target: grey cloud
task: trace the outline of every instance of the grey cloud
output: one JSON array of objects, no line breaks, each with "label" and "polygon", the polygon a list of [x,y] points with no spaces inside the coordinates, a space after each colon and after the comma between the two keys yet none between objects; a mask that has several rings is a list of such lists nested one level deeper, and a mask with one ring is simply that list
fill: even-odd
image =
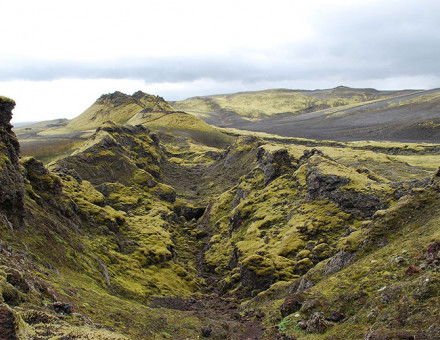
[{"label": "grey cloud", "polygon": [[[315,39],[299,44],[279,46],[277,51],[249,51],[245,49],[238,49],[228,56],[177,57],[159,58],[137,58],[116,60],[99,63],[90,63],[70,61],[20,60],[3,60],[0,64],[0,80],[24,79],[29,80],[50,80],[62,78],[111,78],[120,79],[124,78],[141,79],[147,82],[186,82],[205,78],[217,81],[241,81],[245,83],[284,81],[302,79],[342,78],[357,81],[368,79],[383,79],[392,77],[425,76],[440,77],[440,64],[437,59],[440,54],[440,3],[436,1],[419,2],[415,1],[390,1],[380,3],[375,7],[339,12],[334,12],[320,20],[318,16],[315,28],[318,33]],[[261,63],[247,57],[253,53],[260,53],[272,62]]]}]

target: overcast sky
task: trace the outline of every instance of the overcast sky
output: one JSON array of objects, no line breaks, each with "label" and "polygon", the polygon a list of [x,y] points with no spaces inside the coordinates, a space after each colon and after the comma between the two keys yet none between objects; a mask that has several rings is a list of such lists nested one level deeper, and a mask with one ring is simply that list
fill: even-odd
[{"label": "overcast sky", "polygon": [[383,89],[426,88],[440,87],[440,1],[436,0],[289,0],[253,1],[241,0],[157,0],[84,0],[70,1],[48,0],[31,1],[17,0],[0,0],[0,95],[10,96],[17,101],[14,122],[42,120],[62,117],[71,118],[78,115],[102,94],[119,90],[128,94],[140,90],[174,100],[199,95],[271,88],[328,88],[343,85]]}]

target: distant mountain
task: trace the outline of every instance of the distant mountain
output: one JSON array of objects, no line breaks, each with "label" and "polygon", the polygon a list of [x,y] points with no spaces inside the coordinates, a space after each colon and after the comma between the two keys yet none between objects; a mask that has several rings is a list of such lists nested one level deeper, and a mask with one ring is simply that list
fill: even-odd
[{"label": "distant mountain", "polygon": [[18,123],[14,124],[14,131],[19,139],[28,138],[32,136],[35,136],[39,133],[48,129],[57,128],[63,127],[68,124],[69,120],[67,119],[56,119],[52,120],[36,122],[30,122]]},{"label": "distant mountain", "polygon": [[176,109],[193,113],[202,117],[209,117],[221,121],[225,114],[236,115],[246,119],[260,119],[278,114],[289,113],[293,115],[325,109],[366,102],[368,101],[382,99],[410,93],[417,92],[413,90],[393,91],[379,91],[371,88],[359,89],[351,88],[344,86],[339,86],[332,89],[314,90],[270,89],[267,90],[197,97],[190,98],[180,101],[170,102]]},{"label": "distant mountain", "polygon": [[333,89],[307,91],[303,90],[270,90],[190,98],[185,100],[171,103],[175,109],[191,112],[211,124],[223,127],[232,127],[247,130],[268,132],[285,136],[346,141],[361,140],[388,140],[404,142],[440,142],[440,89],[424,90],[381,91],[373,89],[356,89],[340,86]]}]

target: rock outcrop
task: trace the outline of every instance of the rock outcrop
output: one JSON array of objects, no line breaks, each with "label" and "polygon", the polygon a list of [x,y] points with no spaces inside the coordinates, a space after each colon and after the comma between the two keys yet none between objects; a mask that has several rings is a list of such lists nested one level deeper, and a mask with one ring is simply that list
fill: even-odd
[{"label": "rock outcrop", "polygon": [[12,117],[12,111],[16,103],[8,98],[0,97],[0,217],[11,227],[18,227],[21,223],[23,219],[23,209],[24,205],[23,200],[23,177],[20,171],[19,158],[19,144],[12,130],[12,126],[10,122]]}]

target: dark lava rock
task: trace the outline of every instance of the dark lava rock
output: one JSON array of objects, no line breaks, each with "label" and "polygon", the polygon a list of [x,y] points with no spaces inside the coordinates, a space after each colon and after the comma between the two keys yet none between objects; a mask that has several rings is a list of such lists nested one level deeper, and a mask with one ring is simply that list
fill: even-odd
[{"label": "dark lava rock", "polygon": [[244,220],[241,215],[241,211],[239,210],[236,211],[234,215],[230,218],[230,230],[231,232],[239,228],[242,224]]},{"label": "dark lava rock", "polygon": [[131,102],[131,96],[125,94],[119,91],[115,91],[114,93],[106,94],[102,95],[101,97],[96,100],[95,104],[111,104],[115,106],[117,106]]},{"label": "dark lava rock", "polygon": [[30,310],[22,313],[21,312],[21,316],[23,320],[27,323],[31,325],[42,323],[49,323],[55,320],[55,317],[51,315],[41,311],[37,310]]},{"label": "dark lava rock", "polygon": [[300,293],[314,286],[314,284],[311,280],[304,278],[306,277],[301,277],[301,278],[295,281],[290,285],[288,289],[288,293],[291,294]]},{"label": "dark lava rock", "polygon": [[310,158],[314,155],[318,155],[323,156],[323,152],[315,148],[313,148],[309,150],[308,149],[304,150],[303,154],[298,161],[303,162]]},{"label": "dark lava rock", "polygon": [[291,314],[300,310],[302,306],[303,298],[304,297],[300,294],[294,294],[293,296],[286,298],[280,308],[280,312],[283,318]]},{"label": "dark lava rock", "polygon": [[380,299],[382,303],[386,304],[390,303],[399,299],[403,290],[402,286],[398,284],[388,287],[384,287],[379,294]]},{"label": "dark lava rock", "polygon": [[307,185],[310,197],[313,199],[322,198],[327,198],[334,202],[343,210],[360,218],[370,218],[377,210],[384,209],[388,206],[379,199],[379,198],[371,194],[367,194],[355,191],[356,190],[337,190],[341,187],[349,183],[349,179],[335,175],[327,175],[319,173],[316,169],[311,169],[307,175]]},{"label": "dark lava rock", "polygon": [[174,203],[176,200],[176,192],[174,191],[156,191],[156,196],[157,196],[161,199],[167,202]]},{"label": "dark lava rock", "polygon": [[327,329],[331,327],[331,324],[327,321],[325,320],[324,315],[320,312],[316,312],[311,315],[311,316],[307,322],[307,331],[311,332],[312,333],[324,333]]},{"label": "dark lava rock", "polygon": [[264,318],[266,314],[262,311],[261,310],[257,312],[255,316],[256,318],[256,319],[260,320]]},{"label": "dark lava rock", "polygon": [[440,242],[432,242],[427,248],[424,255],[424,258],[428,264],[428,265],[433,266],[439,266],[440,264]]},{"label": "dark lava rock", "polygon": [[8,307],[4,305],[0,305],[0,340],[18,340],[15,317],[13,313]]},{"label": "dark lava rock", "polygon": [[206,337],[204,338],[210,337],[212,333],[212,329],[209,327],[205,328],[202,328],[201,332],[203,337]]},{"label": "dark lava rock", "polygon": [[282,149],[271,152],[268,151],[263,148],[258,148],[257,158],[258,164],[262,170],[264,174],[266,183],[267,183],[279,176],[287,170],[292,168],[292,160],[287,150],[288,149]]},{"label": "dark lava rock", "polygon": [[240,270],[241,284],[245,287],[251,290],[259,291],[267,289],[275,282],[275,269],[272,264],[266,262],[265,257],[257,255],[250,260],[242,263]]},{"label": "dark lava rock", "polygon": [[431,272],[419,278],[416,284],[413,295],[416,299],[421,300],[426,300],[433,297],[440,296],[440,273],[433,273]]},{"label": "dark lava rock", "polygon": [[12,131],[12,126],[10,122],[12,118],[12,110],[13,110],[15,106],[15,102],[11,100],[1,97],[0,98],[0,126],[4,127],[8,133]]},{"label": "dark lava rock", "polygon": [[313,312],[320,308],[324,304],[320,300],[316,298],[311,298],[313,299],[309,299],[303,302],[302,306],[301,311],[308,314]]},{"label": "dark lava rock", "polygon": [[333,256],[327,264],[325,269],[324,270],[324,274],[328,275],[331,274],[335,273],[341,270],[353,262],[356,255],[352,253],[347,251],[341,251],[339,252]]},{"label": "dark lava rock", "polygon": [[12,269],[9,269],[9,270],[6,277],[6,281],[23,293],[28,293],[30,289],[29,285],[28,284],[24,279],[21,274],[17,271]]},{"label": "dark lava rock", "polygon": [[419,274],[420,273],[420,269],[415,266],[411,265],[406,269],[405,274],[407,276],[414,276]]},{"label": "dark lava rock", "polygon": [[56,176],[52,175],[44,166],[42,162],[33,158],[28,158],[22,163],[26,170],[26,178],[31,182],[33,189],[41,192],[45,192],[49,194],[58,195],[62,195],[62,185],[60,179]]},{"label": "dark lava rock", "polygon": [[298,322],[298,327],[302,329],[306,329],[307,327],[307,321],[303,320],[302,320]]},{"label": "dark lava rock", "polygon": [[23,181],[18,160],[20,151],[18,141],[12,130],[12,126],[10,123],[12,116],[12,110],[16,104],[13,101],[0,97],[0,186],[0,216],[2,212],[7,219],[6,224],[9,224],[11,228],[14,226],[21,226],[23,221],[24,213],[24,188]]},{"label": "dark lava rock", "polygon": [[345,319],[345,315],[342,313],[338,311],[334,311],[327,319],[329,321],[335,322],[339,322]]},{"label": "dark lava rock", "polygon": [[71,314],[72,312],[72,308],[70,304],[66,303],[58,302],[56,302],[52,304],[53,309],[58,313]]},{"label": "dark lava rock", "polygon": [[187,221],[192,221],[190,220],[195,219],[197,220],[201,217],[202,217],[205,211],[205,207],[196,207],[180,205],[179,206],[175,206],[174,211],[178,216],[180,216],[184,217]]}]

